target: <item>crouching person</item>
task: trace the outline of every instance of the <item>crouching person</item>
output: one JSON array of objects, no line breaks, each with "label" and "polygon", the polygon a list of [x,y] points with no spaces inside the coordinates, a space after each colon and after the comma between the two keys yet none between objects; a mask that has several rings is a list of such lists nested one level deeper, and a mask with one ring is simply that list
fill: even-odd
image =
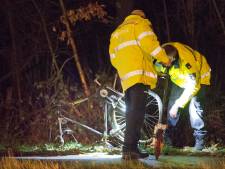
[{"label": "crouching person", "polygon": [[[194,148],[197,150],[202,150],[204,147],[204,139],[207,132],[205,128],[204,119],[205,112],[204,107],[205,92],[210,84],[211,70],[209,66],[205,57],[197,51],[192,49],[188,46],[178,42],[173,42],[162,45],[168,56],[172,60],[172,64],[168,71],[169,76],[172,83],[169,97],[168,106],[168,128],[165,132],[164,138],[165,144],[172,146],[172,142],[171,137],[174,131],[174,127],[176,126],[180,116],[179,110],[183,109],[188,111],[190,119],[191,126],[194,130],[193,135],[195,139],[195,144]],[[161,65],[159,64],[155,66],[159,70]]]}]

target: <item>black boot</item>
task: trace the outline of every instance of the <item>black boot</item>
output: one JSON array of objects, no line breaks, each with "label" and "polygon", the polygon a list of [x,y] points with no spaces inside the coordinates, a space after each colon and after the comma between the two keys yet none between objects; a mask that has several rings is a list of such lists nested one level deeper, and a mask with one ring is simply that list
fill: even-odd
[{"label": "black boot", "polygon": [[141,150],[138,148],[133,148],[135,149],[123,147],[122,159],[127,160],[134,160],[148,157],[149,155],[146,151],[142,150]]},{"label": "black boot", "polygon": [[204,138],[206,134],[206,131],[204,131],[196,130],[193,135],[194,135],[195,139],[195,144],[194,149],[200,151],[204,148]]}]

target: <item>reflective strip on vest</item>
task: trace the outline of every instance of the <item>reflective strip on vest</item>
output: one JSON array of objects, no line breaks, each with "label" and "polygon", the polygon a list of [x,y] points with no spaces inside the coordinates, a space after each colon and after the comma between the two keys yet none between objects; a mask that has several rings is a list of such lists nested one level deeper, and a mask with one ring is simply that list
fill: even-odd
[{"label": "reflective strip on vest", "polygon": [[156,75],[151,72],[147,72],[143,70],[137,70],[130,72],[125,75],[126,76],[121,77],[122,82],[123,81],[129,79],[131,77],[138,75],[143,75],[153,78],[157,78],[157,75]]},{"label": "reflective strip on vest", "polygon": [[204,77],[210,76],[211,68],[209,71],[201,75],[201,79],[206,78]]},{"label": "reflective strip on vest", "polygon": [[110,59],[113,59],[117,56],[113,53],[111,54],[110,55]]},{"label": "reflective strip on vest", "polygon": [[156,48],[155,49],[152,53],[151,51],[151,54],[152,56],[156,56],[162,49],[160,46]]},{"label": "reflective strip on vest", "polygon": [[146,31],[148,32],[144,32],[139,35],[137,39],[138,41],[142,41],[140,40],[142,39],[146,36],[150,36],[155,34],[154,33],[150,31]]},{"label": "reflective strip on vest", "polygon": [[129,40],[131,41],[127,41],[122,43],[115,48],[115,51],[117,51],[129,46],[135,45],[139,45],[138,44],[136,40]]}]

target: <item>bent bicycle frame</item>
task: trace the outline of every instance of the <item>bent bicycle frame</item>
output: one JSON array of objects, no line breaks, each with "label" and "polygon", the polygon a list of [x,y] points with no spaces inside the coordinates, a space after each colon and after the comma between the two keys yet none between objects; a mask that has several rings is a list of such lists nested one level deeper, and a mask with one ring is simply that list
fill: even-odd
[{"label": "bent bicycle frame", "polygon": [[[100,96],[104,98],[105,98],[104,111],[104,131],[102,132],[99,131],[78,121],[71,119],[62,115],[61,114],[59,111],[58,114],[60,114],[60,117],[58,117],[59,127],[59,135],[55,138],[59,138],[62,146],[64,144],[64,140],[63,135],[66,134],[63,130],[62,126],[63,122],[63,121],[70,122],[74,124],[78,125],[92,132],[101,136],[104,142],[107,142],[108,140],[109,135],[114,136],[120,131],[120,127],[116,130],[111,130],[108,134],[108,105],[111,105],[114,109],[118,105],[123,96],[123,94],[109,87],[105,87],[107,88],[100,90]],[[112,94],[110,98],[110,96],[108,96],[108,91],[106,90],[110,90],[116,94],[118,95],[113,98],[115,99],[112,99]],[[76,142],[77,142],[76,138],[71,134]],[[84,99],[84,101],[87,101],[87,99]]]},{"label": "bent bicycle frame", "polygon": [[[100,90],[100,96],[105,99],[104,110],[104,130],[105,131],[101,132],[95,129],[80,122],[61,115],[58,117],[59,125],[59,134],[57,137],[61,138],[60,139],[61,144],[63,145],[64,143],[63,134],[64,136],[65,132],[62,127],[63,121],[70,122],[74,124],[78,125],[93,132],[94,133],[99,135],[102,136],[102,140],[107,143],[108,143],[108,137],[110,136],[114,137],[120,134],[121,133],[121,129],[125,127],[124,125],[115,128],[108,131],[108,118],[109,114],[108,109],[109,104],[114,110],[117,108],[121,111],[125,113],[125,104],[121,101],[124,96],[123,94],[109,87],[105,87],[104,89]],[[165,101],[165,98],[163,98],[163,104],[159,96],[154,92],[150,90],[149,91],[145,91],[156,100],[158,105],[158,120],[154,130],[153,137],[153,142],[155,138],[156,143],[155,141],[154,149],[156,158],[157,160],[161,152],[162,147],[162,143],[163,131],[164,131],[166,126],[162,125],[162,121],[163,109]],[[109,95],[108,91],[114,93],[110,95]],[[76,138],[71,134],[74,138],[76,141]],[[142,143],[141,141],[138,143]],[[150,141],[149,139],[147,142]],[[85,101],[87,100],[86,98]]]}]

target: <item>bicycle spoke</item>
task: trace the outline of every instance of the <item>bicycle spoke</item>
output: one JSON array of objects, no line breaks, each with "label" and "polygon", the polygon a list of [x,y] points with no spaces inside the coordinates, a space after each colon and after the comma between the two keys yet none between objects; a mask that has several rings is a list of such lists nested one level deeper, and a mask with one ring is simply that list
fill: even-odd
[{"label": "bicycle spoke", "polygon": [[121,125],[118,125],[116,130],[120,129],[118,130],[120,130],[125,128],[126,124],[125,123]]},{"label": "bicycle spoke", "polygon": [[157,103],[155,104],[159,104],[157,102],[157,100],[153,99],[145,106],[147,106]]},{"label": "bicycle spoke", "polygon": [[124,117],[125,115],[125,113],[118,110],[116,110],[115,113],[116,114],[120,115]]},{"label": "bicycle spoke", "polygon": [[126,119],[122,116],[116,116],[115,118],[119,120],[120,120],[123,119],[121,120]]},{"label": "bicycle spoke", "polygon": [[123,117],[117,118],[116,116],[116,120],[118,124],[125,123],[125,118]]},{"label": "bicycle spoke", "polygon": [[153,105],[157,106],[158,104],[157,100],[152,100],[148,103],[147,103],[146,107],[151,106],[149,105]]},{"label": "bicycle spoke", "polygon": [[146,121],[144,122],[145,126],[152,126],[149,128],[154,128],[154,127],[156,123],[152,124],[154,123],[150,123]]},{"label": "bicycle spoke", "polygon": [[117,123],[120,125],[125,123],[125,120],[123,120]]},{"label": "bicycle spoke", "polygon": [[121,118],[119,119],[124,118],[126,117],[122,116],[114,115],[117,117],[115,118]]},{"label": "bicycle spoke", "polygon": [[148,125],[153,125],[154,126],[158,121],[158,119],[147,119],[143,122],[148,123],[150,124]]},{"label": "bicycle spoke", "polygon": [[155,117],[148,118],[144,119],[152,122],[154,121],[158,121],[158,117],[155,116]]},{"label": "bicycle spoke", "polygon": [[155,116],[145,116],[145,119],[148,120],[148,118],[151,122],[151,119],[158,121],[158,117],[159,118],[156,114]]},{"label": "bicycle spoke", "polygon": [[145,126],[145,128],[149,135],[150,133],[151,130],[151,134],[154,129],[153,126],[154,128],[153,124],[150,128],[150,126]]},{"label": "bicycle spoke", "polygon": [[119,119],[121,120],[116,119],[117,123],[117,125],[122,125],[126,122],[125,121],[124,119]]},{"label": "bicycle spoke", "polygon": [[158,113],[155,113],[151,114],[145,114],[145,118],[151,118],[158,117]]},{"label": "bicycle spoke", "polygon": [[147,126],[145,126],[143,130],[144,133],[142,134],[144,134],[148,137],[150,137],[152,135],[153,131],[153,129]]}]

